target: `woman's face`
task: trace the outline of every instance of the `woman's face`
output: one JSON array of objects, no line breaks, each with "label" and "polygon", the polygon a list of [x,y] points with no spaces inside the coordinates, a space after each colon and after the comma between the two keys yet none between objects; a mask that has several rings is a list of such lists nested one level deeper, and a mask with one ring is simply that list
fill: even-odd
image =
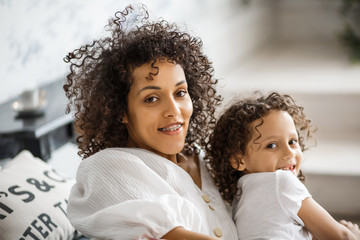
[{"label": "woman's face", "polygon": [[124,123],[126,123],[129,135],[128,143],[128,147],[136,147],[149,150],[171,160],[175,157],[175,154],[181,152],[184,146],[190,119],[193,109],[192,101],[188,92],[188,87],[184,72],[181,66],[166,61],[162,62],[157,61],[156,65],[159,69],[159,73],[150,80],[146,79],[150,72],[155,72],[149,63],[136,68],[133,72],[133,82],[128,95],[128,113],[124,118]]}]

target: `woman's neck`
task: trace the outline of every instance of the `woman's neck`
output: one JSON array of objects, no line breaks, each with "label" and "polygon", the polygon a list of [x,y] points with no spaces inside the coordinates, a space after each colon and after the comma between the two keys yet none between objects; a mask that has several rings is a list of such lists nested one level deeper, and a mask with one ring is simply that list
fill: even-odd
[{"label": "woman's neck", "polygon": [[185,170],[192,178],[195,184],[201,189],[202,187],[201,176],[199,160],[198,156],[196,154],[190,155],[188,155],[183,153],[179,153],[178,155],[177,153],[177,162],[176,164]]}]

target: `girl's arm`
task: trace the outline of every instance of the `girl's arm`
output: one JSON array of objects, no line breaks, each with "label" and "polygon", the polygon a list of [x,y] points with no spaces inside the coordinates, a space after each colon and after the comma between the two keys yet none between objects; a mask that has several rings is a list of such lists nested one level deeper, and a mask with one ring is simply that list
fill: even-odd
[{"label": "girl's arm", "polygon": [[218,240],[220,239],[216,238],[202,234],[189,231],[181,227],[178,227],[173,229],[163,236],[162,239],[173,240],[196,240]]},{"label": "girl's arm", "polygon": [[340,223],[349,229],[357,238],[358,239],[360,239],[360,230],[358,225],[348,221],[342,220],[341,219]]},{"label": "girl's arm", "polygon": [[347,228],[343,225],[338,222],[322,207],[314,200],[310,197],[302,201],[302,205],[298,213],[298,215],[302,220],[304,222],[305,226],[311,233],[315,238],[320,240],[323,239],[331,240],[332,239],[346,239],[355,240],[359,239]]}]

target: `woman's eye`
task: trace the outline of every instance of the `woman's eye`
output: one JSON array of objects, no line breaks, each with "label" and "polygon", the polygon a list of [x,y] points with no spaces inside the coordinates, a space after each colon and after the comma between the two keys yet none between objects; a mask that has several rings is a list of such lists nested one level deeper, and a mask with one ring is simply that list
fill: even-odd
[{"label": "woman's eye", "polygon": [[186,95],[187,91],[185,90],[181,90],[177,92],[176,95],[178,97],[184,97]]},{"label": "woman's eye", "polygon": [[275,148],[278,146],[274,143],[271,143],[267,145],[266,148],[271,149]]},{"label": "woman's eye", "polygon": [[146,103],[152,103],[157,101],[157,97],[149,97],[144,100]]}]

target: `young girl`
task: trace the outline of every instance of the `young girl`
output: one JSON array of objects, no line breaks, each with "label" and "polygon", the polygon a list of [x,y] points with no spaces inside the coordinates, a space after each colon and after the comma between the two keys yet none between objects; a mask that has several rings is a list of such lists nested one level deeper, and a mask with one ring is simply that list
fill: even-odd
[{"label": "young girl", "polygon": [[312,235],[318,239],[359,239],[360,233],[357,225],[347,222],[339,223],[313,199],[306,188],[299,179],[304,180],[300,169],[303,157],[302,151],[306,150],[304,140],[312,136],[314,129],[305,115],[302,107],[297,106],[291,96],[272,93],[267,97],[251,98],[239,101],[231,106],[219,119],[207,145],[209,163],[216,184],[225,200],[232,204],[233,214],[237,227],[239,239],[312,239]]}]

